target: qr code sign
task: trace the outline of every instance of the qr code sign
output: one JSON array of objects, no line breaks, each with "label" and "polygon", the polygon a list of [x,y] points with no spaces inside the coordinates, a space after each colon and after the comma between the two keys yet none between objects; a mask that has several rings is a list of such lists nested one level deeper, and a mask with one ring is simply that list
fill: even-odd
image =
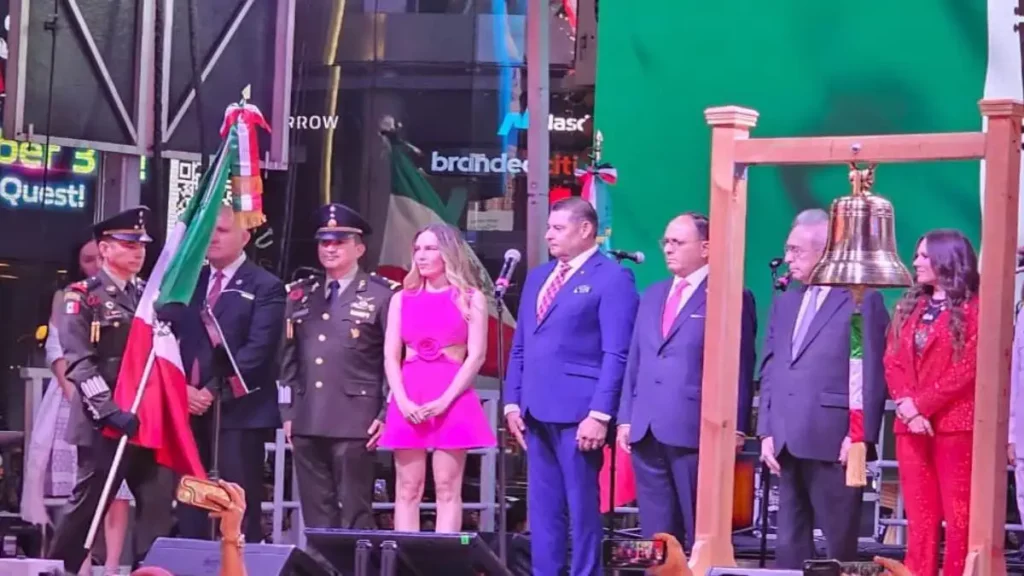
[{"label": "qr code sign", "polygon": [[[169,234],[174,228],[179,218],[187,207],[189,202],[196,193],[201,175],[198,162],[173,159],[170,162],[169,195],[168,202],[169,210],[166,230]],[[229,180],[224,200],[226,204],[230,205],[231,199],[231,188]]]}]

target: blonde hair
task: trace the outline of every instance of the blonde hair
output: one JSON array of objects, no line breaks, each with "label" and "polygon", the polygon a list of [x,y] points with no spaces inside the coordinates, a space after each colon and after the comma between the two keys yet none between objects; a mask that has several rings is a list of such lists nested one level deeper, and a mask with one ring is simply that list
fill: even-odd
[{"label": "blonde hair", "polygon": [[[448,282],[454,289],[453,299],[464,317],[469,318],[473,290],[479,289],[475,272],[462,241],[460,232],[456,228],[444,223],[435,223],[427,226],[418,231],[414,237],[411,251],[415,252],[415,242],[426,232],[432,233],[437,239],[439,250],[444,267],[444,274]],[[417,291],[423,289],[425,281],[413,262],[403,281],[403,289]]]}]

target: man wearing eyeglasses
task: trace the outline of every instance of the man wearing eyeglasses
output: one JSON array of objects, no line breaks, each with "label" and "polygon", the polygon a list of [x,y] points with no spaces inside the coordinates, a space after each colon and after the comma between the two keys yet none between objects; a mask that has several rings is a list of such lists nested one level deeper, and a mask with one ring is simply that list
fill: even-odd
[{"label": "man wearing eyeglasses", "polygon": [[[856,561],[863,488],[846,487],[845,461],[850,444],[849,429],[850,396],[849,391],[850,319],[855,307],[849,290],[805,284],[825,251],[830,217],[821,209],[806,210],[797,216],[785,246],[785,260],[793,279],[801,284],[781,295],[773,302],[766,339],[762,349],[758,434],[762,440],[761,459],[779,477],[780,496],[776,555],[778,568],[800,569],[804,561],[815,557],[813,534],[816,519],[825,536],[827,557],[843,561]],[[871,447],[878,439],[887,394],[882,363],[889,317],[880,293],[867,291],[862,305],[863,323],[863,402],[865,442]]]},{"label": "man wearing eyeglasses", "polygon": [[[674,218],[665,229],[662,248],[671,278],[652,285],[641,298],[627,362],[619,410],[618,445],[631,455],[636,478],[641,530],[646,539],[660,533],[672,534],[690,551],[694,542],[699,440],[700,434],[709,247],[709,222],[706,216],[696,213],[687,213]],[[743,299],[737,415],[737,449],[741,446],[749,425],[755,363],[756,313],[753,294],[747,289]]]}]

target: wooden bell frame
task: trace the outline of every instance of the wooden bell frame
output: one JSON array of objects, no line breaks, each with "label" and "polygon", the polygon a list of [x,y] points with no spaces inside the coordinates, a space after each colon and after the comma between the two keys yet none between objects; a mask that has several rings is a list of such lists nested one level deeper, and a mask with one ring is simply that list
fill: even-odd
[{"label": "wooden bell frame", "polygon": [[710,212],[711,228],[706,340],[703,379],[709,383],[702,396],[700,453],[695,544],[690,565],[696,574],[703,574],[712,566],[736,566],[731,536],[732,497],[734,480],[737,391],[747,209],[747,169],[750,165],[879,163],[985,159],[980,293],[984,296],[980,302],[969,547],[965,576],[1002,576],[1007,574],[1003,548],[1006,507],[1006,458],[1010,364],[1013,326],[1021,135],[1024,104],[1011,100],[984,100],[980,102],[981,115],[987,120],[987,132],[977,132],[843,137],[749,138],[759,116],[756,111],[734,106],[709,108],[704,112],[712,133]]}]

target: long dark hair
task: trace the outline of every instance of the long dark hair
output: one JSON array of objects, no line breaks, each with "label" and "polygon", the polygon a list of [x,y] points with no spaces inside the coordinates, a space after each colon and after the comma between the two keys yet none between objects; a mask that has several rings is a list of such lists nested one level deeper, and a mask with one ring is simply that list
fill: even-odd
[{"label": "long dark hair", "polygon": [[80,266],[80,254],[83,247],[95,240],[90,230],[86,230],[79,234],[72,245],[68,260],[66,264],[67,276],[67,282],[71,283],[84,280],[86,277]]},{"label": "long dark hair", "polygon": [[[959,352],[966,338],[964,331],[964,305],[978,294],[979,277],[977,256],[972,244],[960,231],[953,229],[937,229],[927,233],[920,238],[914,247],[919,247],[924,240],[930,264],[936,277],[936,285],[945,292],[950,312],[948,325],[953,338],[954,351]],[[893,328],[897,337],[904,323],[922,300],[932,296],[933,286],[916,283],[908,289],[897,304],[893,321]]]}]

